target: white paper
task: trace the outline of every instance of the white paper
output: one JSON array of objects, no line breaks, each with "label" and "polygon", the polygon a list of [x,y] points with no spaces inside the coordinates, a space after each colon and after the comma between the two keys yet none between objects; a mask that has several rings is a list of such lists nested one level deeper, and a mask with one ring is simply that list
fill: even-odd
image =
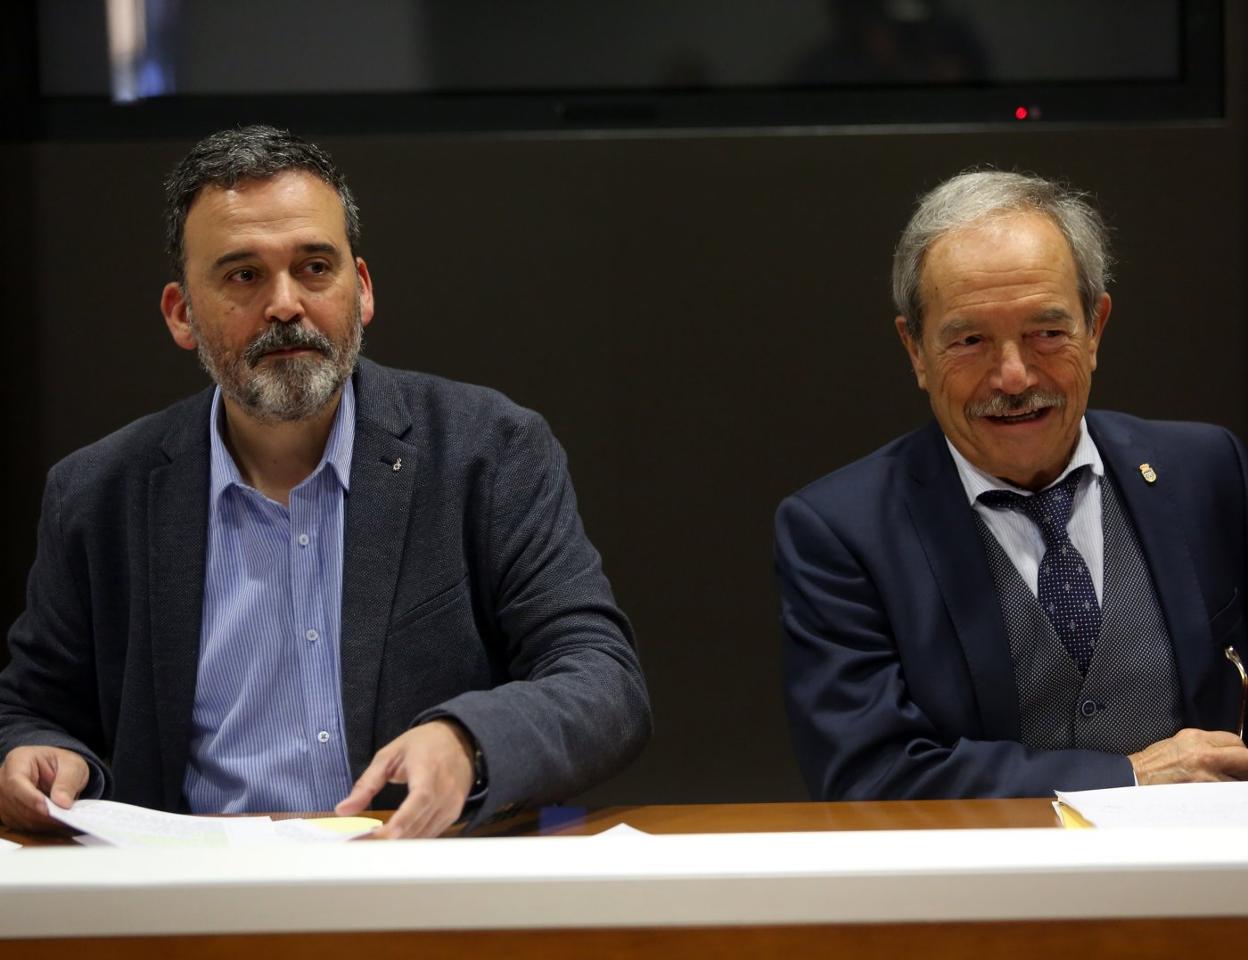
[{"label": "white paper", "polygon": [[21,849],[21,845],[5,839],[0,838],[0,852],[6,852]]},{"label": "white paper", "polygon": [[172,814],[113,801],[79,799],[67,810],[48,802],[50,816],[84,833],[88,839],[78,838],[85,845],[104,845],[122,847],[200,847],[241,847],[276,844],[341,842],[368,832],[367,828],[348,833],[335,832],[312,826],[309,821],[300,819],[275,821],[266,816],[222,818]]},{"label": "white paper", "polygon": [[124,847],[222,847],[262,840],[272,835],[272,821],[267,818],[211,818],[172,814],[113,801],[80,799],[66,810],[49,801],[47,805],[49,816],[110,845]]},{"label": "white paper", "polygon": [[1100,828],[1145,827],[1188,827],[1213,828],[1248,827],[1248,781],[1152,785],[1081,791],[1055,791],[1059,801],[1076,810],[1085,820]]},{"label": "white paper", "polygon": [[80,833],[72,838],[74,843],[84,847],[107,848],[112,848],[113,845],[104,840],[86,833]]},{"label": "white paper", "polygon": [[652,835],[624,823],[621,823],[598,834],[592,835],[596,839],[622,839],[626,840],[633,839],[640,837],[648,838],[652,837]]}]

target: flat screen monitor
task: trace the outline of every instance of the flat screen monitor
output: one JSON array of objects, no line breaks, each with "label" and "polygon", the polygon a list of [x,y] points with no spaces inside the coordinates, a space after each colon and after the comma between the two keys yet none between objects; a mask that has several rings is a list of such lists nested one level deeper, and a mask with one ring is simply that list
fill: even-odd
[{"label": "flat screen monitor", "polygon": [[175,131],[262,118],[283,120],[306,130],[563,130],[912,124],[1124,122],[1222,117],[1223,111],[1222,0],[503,0],[43,0],[29,26],[36,39],[30,116],[43,133]]}]

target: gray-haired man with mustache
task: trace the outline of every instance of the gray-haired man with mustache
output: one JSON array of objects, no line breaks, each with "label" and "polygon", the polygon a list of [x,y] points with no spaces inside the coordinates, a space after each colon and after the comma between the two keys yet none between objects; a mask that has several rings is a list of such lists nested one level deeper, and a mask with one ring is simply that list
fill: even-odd
[{"label": "gray-haired man with mustache", "polygon": [[639,751],[649,732],[649,703],[628,627],[581,525],[563,452],[541,418],[487,389],[382,367],[359,357],[363,330],[374,318],[373,282],[360,250],[359,211],[343,177],[323,150],[283,131],[257,125],[204,138],[177,166],[166,184],[167,243],[173,275],[160,306],[174,343],[197,354],[217,386],[70,455],[49,473],[26,610],[8,635],[12,661],[0,677],[0,821],[25,830],[53,828],[45,805],[102,796],[173,811],[210,812],[398,808],[379,837],[436,836],[461,815],[476,822],[523,805],[563,799],[616,772]]},{"label": "gray-haired man with mustache", "polygon": [[924,196],[898,243],[892,268],[897,330],[935,421],[784,500],[777,515],[776,563],[781,596],[787,698],[796,751],[811,793],[821,799],[1045,796],[1054,790],[1248,777],[1248,751],[1242,739],[1245,690],[1239,652],[1247,652],[1243,605],[1248,586],[1248,505],[1244,447],[1229,432],[1213,426],[1155,422],[1086,408],[1109,313],[1109,258],[1103,221],[1084,196],[1040,177],[980,171],[955,177]]}]

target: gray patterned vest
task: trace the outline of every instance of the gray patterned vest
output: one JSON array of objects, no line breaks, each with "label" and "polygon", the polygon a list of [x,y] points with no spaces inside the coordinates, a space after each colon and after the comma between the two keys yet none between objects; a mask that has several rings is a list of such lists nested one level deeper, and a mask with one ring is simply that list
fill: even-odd
[{"label": "gray patterned vest", "polygon": [[1122,509],[1113,481],[1106,476],[1101,484],[1104,539],[1104,573],[1101,632],[1086,677],[1081,674],[1017,569],[978,514],[976,519],[1004,615],[1018,694],[1022,744],[1037,750],[1076,748],[1128,754],[1175,733],[1181,727],[1182,709],[1170,637],[1133,527]]}]

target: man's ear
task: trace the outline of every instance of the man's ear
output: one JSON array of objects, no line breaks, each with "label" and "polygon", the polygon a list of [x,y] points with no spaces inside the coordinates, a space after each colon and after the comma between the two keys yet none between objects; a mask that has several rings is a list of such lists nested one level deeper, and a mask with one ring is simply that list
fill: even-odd
[{"label": "man's ear", "polygon": [[926,374],[925,365],[920,345],[915,343],[909,331],[905,317],[900,315],[895,318],[895,325],[900,339],[907,352],[918,385],[920,389],[926,390]]},{"label": "man's ear", "polygon": [[1112,307],[1112,302],[1108,293],[1103,293],[1098,301],[1089,341],[1090,366],[1093,371],[1097,368],[1097,354],[1109,317]]},{"label": "man's ear", "polygon": [[355,262],[357,277],[357,288],[360,298],[361,325],[366,327],[371,322],[374,315],[375,304],[372,280],[366,263],[362,257],[356,257]]},{"label": "man's ear", "polygon": [[197,348],[197,343],[189,322],[189,302],[180,283],[170,282],[163,289],[161,297],[161,311],[172,338],[177,345],[186,350],[193,350]]}]

